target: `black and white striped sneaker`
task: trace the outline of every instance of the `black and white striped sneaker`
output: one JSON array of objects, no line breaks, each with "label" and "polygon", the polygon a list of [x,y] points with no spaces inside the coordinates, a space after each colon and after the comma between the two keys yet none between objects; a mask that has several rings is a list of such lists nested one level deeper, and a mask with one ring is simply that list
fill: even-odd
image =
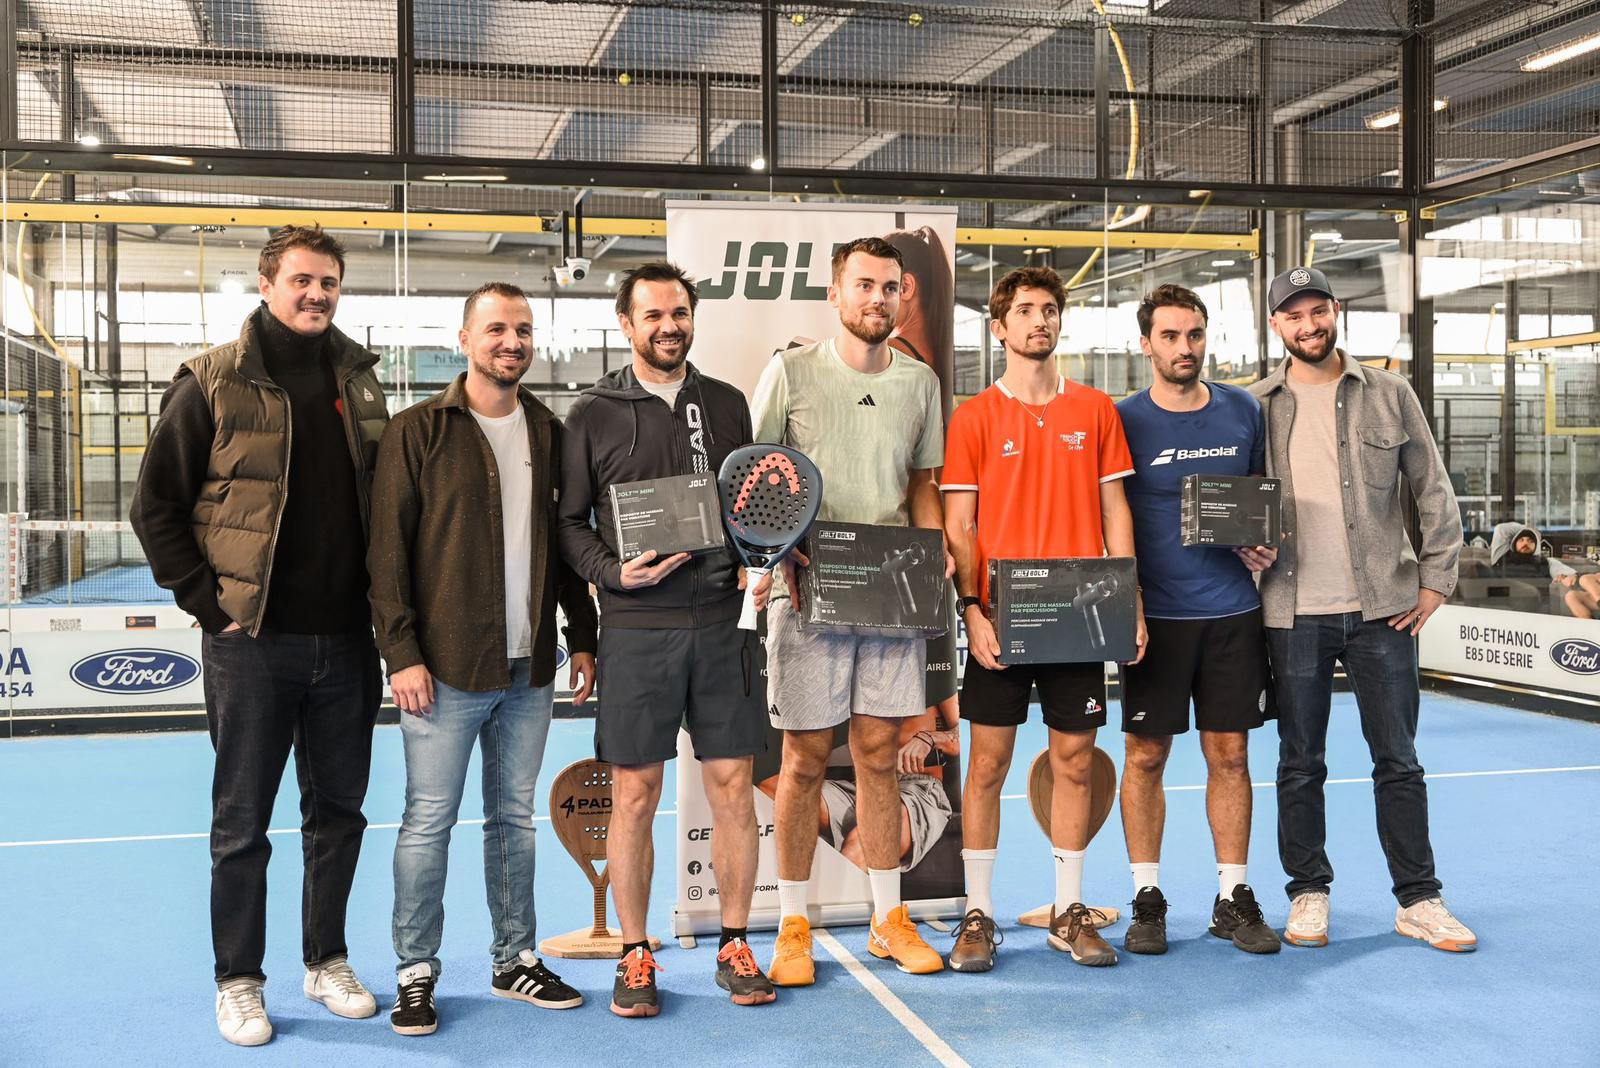
[{"label": "black and white striped sneaker", "polygon": [[568,1009],[580,1006],[584,999],[579,992],[565,983],[545,966],[530,949],[522,949],[517,960],[506,966],[497,967],[492,980],[492,991],[495,996],[522,1000],[546,1009]]},{"label": "black and white striped sneaker", "polygon": [[430,965],[424,961],[400,971],[397,976],[397,996],[391,1011],[391,1027],[397,1034],[411,1036],[429,1035],[436,1032],[438,1024],[434,995],[436,978]]}]

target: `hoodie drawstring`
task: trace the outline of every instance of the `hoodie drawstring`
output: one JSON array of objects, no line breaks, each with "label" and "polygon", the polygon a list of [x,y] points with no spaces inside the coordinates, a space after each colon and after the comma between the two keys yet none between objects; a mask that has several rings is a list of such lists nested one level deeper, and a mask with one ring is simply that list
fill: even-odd
[{"label": "hoodie drawstring", "polygon": [[638,422],[637,409],[635,403],[629,403],[628,406],[630,412],[632,424],[632,431],[627,455],[631,457],[634,453],[637,440],[638,430]]}]

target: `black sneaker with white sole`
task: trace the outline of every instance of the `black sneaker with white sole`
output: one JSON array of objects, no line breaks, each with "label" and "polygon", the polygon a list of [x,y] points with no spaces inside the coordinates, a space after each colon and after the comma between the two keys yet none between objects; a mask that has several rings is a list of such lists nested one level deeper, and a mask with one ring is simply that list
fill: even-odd
[{"label": "black sneaker with white sole", "polygon": [[1168,904],[1158,887],[1148,886],[1139,890],[1132,904],[1132,919],[1124,938],[1124,947],[1130,953],[1156,955],[1167,953],[1166,918]]},{"label": "black sneaker with white sole", "polygon": [[1218,896],[1214,904],[1212,923],[1209,930],[1212,935],[1229,940],[1240,950],[1257,954],[1271,954],[1280,952],[1281,944],[1278,934],[1265,923],[1263,914],[1250,886],[1240,883],[1233,888],[1230,901]]},{"label": "black sneaker with white sole", "polygon": [[547,1009],[568,1009],[581,1006],[584,997],[544,966],[541,960],[529,949],[523,949],[509,967],[496,969],[492,979],[492,992],[495,996],[516,999]]},{"label": "black sneaker with white sole", "polygon": [[411,1036],[429,1035],[437,1031],[438,1023],[434,995],[436,977],[427,963],[421,963],[402,970],[398,976],[398,991],[391,1013],[391,1027],[397,1034]]}]

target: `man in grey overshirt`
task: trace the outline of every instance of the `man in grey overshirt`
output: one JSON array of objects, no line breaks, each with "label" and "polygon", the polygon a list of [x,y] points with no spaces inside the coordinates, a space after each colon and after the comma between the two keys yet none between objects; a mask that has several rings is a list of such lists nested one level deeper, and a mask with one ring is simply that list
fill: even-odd
[{"label": "man in grey overshirt", "polygon": [[[1292,903],[1284,937],[1292,946],[1326,946],[1332,867],[1326,852],[1325,754],[1335,660],[1342,662],[1354,693],[1372,758],[1378,828],[1398,902],[1396,932],[1456,953],[1476,949],[1476,936],[1452,915],[1442,900],[1429,838],[1426,787],[1414,746],[1420,705],[1415,635],[1455,589],[1462,531],[1456,500],[1419,399],[1402,376],[1364,366],[1337,348],[1338,303],[1323,272],[1301,266],[1276,277],[1269,287],[1270,324],[1289,354],[1273,373],[1250,388],[1263,405],[1268,432],[1268,474],[1282,479],[1284,540],[1275,563],[1261,572],[1260,590],[1271,654],[1279,716],[1280,754],[1277,784],[1280,853]],[[1401,474],[1414,500],[1421,533],[1420,549],[1411,542],[1402,508]]]}]

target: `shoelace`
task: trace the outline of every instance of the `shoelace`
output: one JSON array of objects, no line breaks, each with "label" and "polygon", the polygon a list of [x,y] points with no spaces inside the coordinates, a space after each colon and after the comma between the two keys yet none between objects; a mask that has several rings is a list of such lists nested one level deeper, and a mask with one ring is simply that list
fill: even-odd
[{"label": "shoelace", "polygon": [[407,1009],[416,1009],[422,1007],[431,1000],[432,992],[430,983],[425,980],[415,980],[402,986],[399,991],[399,997]]},{"label": "shoelace", "polygon": [[993,946],[1003,945],[1003,935],[992,918],[978,910],[974,909],[970,911],[959,927],[952,932],[952,938],[959,941],[971,938],[976,939],[980,938],[985,939]]},{"label": "shoelace", "polygon": [[812,938],[808,928],[802,932],[791,932],[781,933],[775,945],[775,955],[780,956],[803,955],[810,956]]},{"label": "shoelace", "polygon": [[367,992],[347,962],[339,961],[321,968],[321,975],[342,994],[348,996],[357,996]]},{"label": "shoelace", "polygon": [[260,989],[246,984],[239,984],[222,990],[224,1003],[232,1015],[243,1021],[266,1018]]},{"label": "shoelace", "polygon": [[1244,924],[1259,924],[1264,923],[1264,915],[1259,903],[1252,899],[1242,904],[1238,899],[1234,899],[1231,904],[1236,915]]},{"label": "shoelace", "polygon": [[665,971],[652,956],[640,950],[636,950],[626,958],[624,985],[630,989],[640,989],[651,985],[653,971]]},{"label": "shoelace", "polygon": [[1132,905],[1133,917],[1133,923],[1158,923],[1163,922],[1167,909],[1166,902],[1155,903],[1145,902],[1141,904],[1136,898]]},{"label": "shoelace", "polygon": [[718,962],[728,962],[737,976],[748,978],[753,977],[760,973],[752,952],[743,939],[734,938],[718,953]]},{"label": "shoelace", "polygon": [[564,985],[561,979],[547,968],[540,959],[529,970],[535,980],[546,986]]},{"label": "shoelace", "polygon": [[1068,908],[1065,914],[1058,915],[1057,921],[1066,920],[1066,929],[1063,937],[1069,941],[1076,939],[1085,927],[1092,929],[1093,925],[1089,909],[1081,903],[1075,903]]}]

